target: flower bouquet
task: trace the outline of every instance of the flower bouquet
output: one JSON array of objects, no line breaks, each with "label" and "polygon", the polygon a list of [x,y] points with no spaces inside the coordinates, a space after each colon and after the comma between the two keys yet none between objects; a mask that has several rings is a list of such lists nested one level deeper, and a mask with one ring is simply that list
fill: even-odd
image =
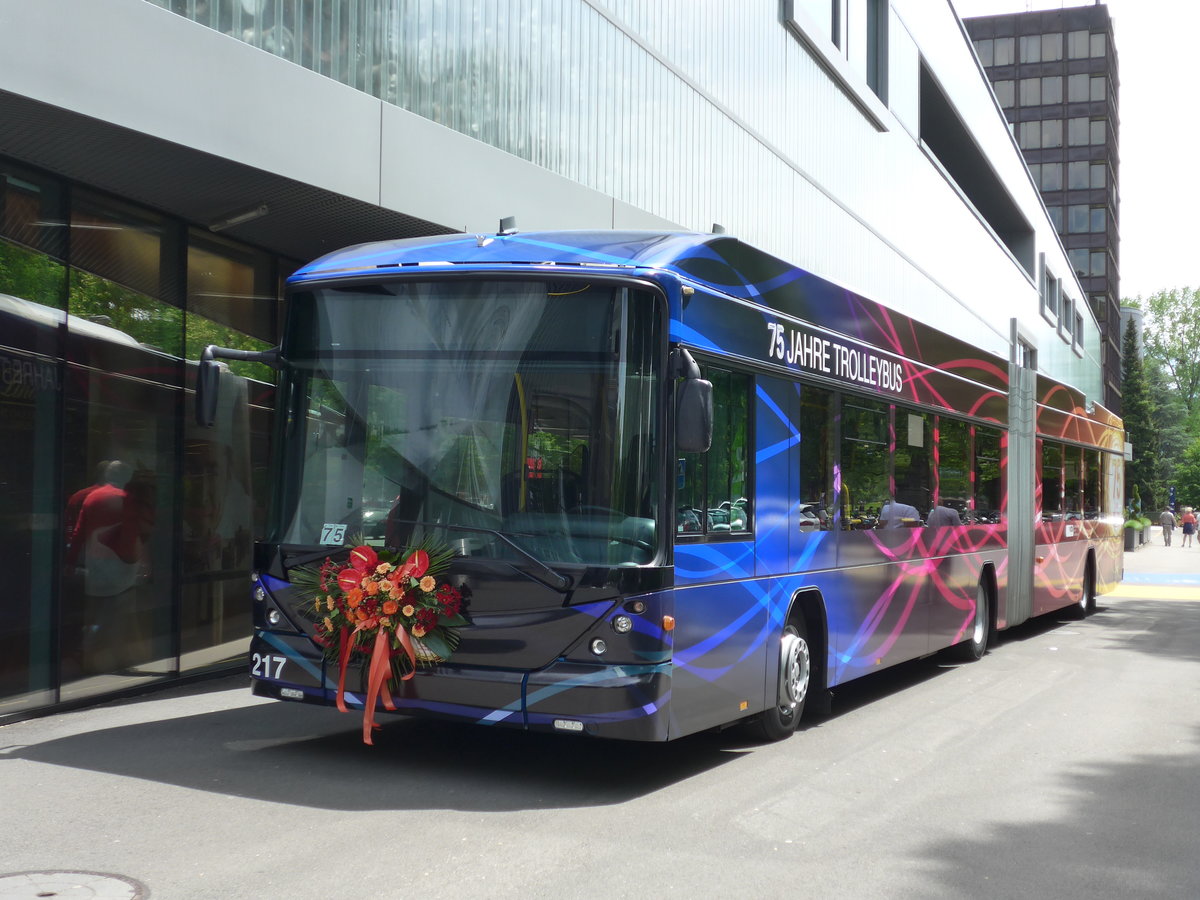
[{"label": "flower bouquet", "polygon": [[355,653],[370,655],[364,711],[364,741],[370,745],[376,704],[380,700],[386,709],[394,710],[391,685],[411,679],[418,666],[431,666],[448,659],[459,644],[458,628],[468,624],[462,615],[462,592],[437,578],[445,571],[454,553],[447,549],[426,544],[399,554],[362,545],[352,548],[347,564],[339,564],[328,558],[318,569],[302,570],[295,583],[313,598],[308,612],[315,624],[314,639],[325,648],[327,658],[338,665],[337,708],[345,713],[345,676],[350,657]]}]

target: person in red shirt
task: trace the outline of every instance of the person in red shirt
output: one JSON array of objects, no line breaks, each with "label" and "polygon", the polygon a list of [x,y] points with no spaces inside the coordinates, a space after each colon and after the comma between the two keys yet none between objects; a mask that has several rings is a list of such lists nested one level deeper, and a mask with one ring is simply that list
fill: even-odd
[{"label": "person in red shirt", "polygon": [[1185,547],[1190,546],[1192,542],[1192,538],[1196,531],[1197,523],[1197,518],[1192,507],[1185,507],[1180,521],[1182,533],[1181,546]]}]

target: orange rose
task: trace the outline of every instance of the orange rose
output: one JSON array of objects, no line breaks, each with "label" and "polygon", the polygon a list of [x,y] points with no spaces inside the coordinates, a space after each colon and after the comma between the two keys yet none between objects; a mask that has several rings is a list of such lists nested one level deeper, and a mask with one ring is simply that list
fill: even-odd
[{"label": "orange rose", "polygon": [[409,617],[413,616],[415,612],[414,607],[410,604],[404,606],[401,610],[402,615]]},{"label": "orange rose", "polygon": [[419,585],[420,590],[426,593],[432,592],[436,587],[436,580],[431,576],[425,576],[420,580]]},{"label": "orange rose", "polygon": [[376,596],[380,591],[380,585],[378,581],[372,580],[368,580],[365,584],[365,593],[370,596]]},{"label": "orange rose", "polygon": [[394,600],[388,600],[383,603],[382,610],[387,615],[392,615],[396,613],[399,608],[399,604]]}]

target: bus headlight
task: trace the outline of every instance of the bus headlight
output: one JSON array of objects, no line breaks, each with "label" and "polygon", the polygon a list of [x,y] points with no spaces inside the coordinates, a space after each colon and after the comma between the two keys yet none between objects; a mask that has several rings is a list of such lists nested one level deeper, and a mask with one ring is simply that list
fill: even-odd
[{"label": "bus headlight", "polygon": [[628,616],[622,615],[618,615],[611,622],[612,628],[619,634],[627,634],[632,630],[633,626],[632,619]]}]

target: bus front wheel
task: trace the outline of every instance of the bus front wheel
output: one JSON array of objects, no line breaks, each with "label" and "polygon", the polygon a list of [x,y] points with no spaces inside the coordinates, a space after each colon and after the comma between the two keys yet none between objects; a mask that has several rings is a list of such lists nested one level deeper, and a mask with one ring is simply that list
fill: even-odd
[{"label": "bus front wheel", "polygon": [[780,653],[776,687],[776,704],[758,715],[754,721],[755,730],[760,737],[768,741],[777,741],[787,738],[795,731],[802,716],[811,678],[811,655],[803,620],[792,620],[785,626],[780,639]]}]

